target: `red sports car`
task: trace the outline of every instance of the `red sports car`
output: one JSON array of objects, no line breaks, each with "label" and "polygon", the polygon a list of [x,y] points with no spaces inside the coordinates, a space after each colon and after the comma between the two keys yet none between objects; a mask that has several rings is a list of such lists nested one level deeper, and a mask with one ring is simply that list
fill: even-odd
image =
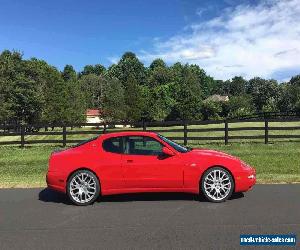
[{"label": "red sports car", "polygon": [[48,173],[46,179],[49,188],[66,193],[75,205],[87,205],[93,203],[100,194],[105,195],[125,193],[150,192],[185,192],[198,194],[202,192],[209,201],[220,202],[227,200],[234,192],[244,192],[252,188],[256,181],[256,173],[254,169],[239,159],[221,152],[204,149],[193,149],[182,146],[154,132],[121,132],[105,134],[68,149],[53,152],[50,157]]}]

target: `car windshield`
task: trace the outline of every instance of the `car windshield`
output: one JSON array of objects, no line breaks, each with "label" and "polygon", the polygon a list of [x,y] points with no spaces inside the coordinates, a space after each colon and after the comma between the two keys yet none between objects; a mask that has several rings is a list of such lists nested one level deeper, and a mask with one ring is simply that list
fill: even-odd
[{"label": "car windshield", "polygon": [[177,151],[181,153],[185,153],[190,151],[192,149],[183,146],[159,134],[158,133],[158,137],[161,139],[176,150]]}]

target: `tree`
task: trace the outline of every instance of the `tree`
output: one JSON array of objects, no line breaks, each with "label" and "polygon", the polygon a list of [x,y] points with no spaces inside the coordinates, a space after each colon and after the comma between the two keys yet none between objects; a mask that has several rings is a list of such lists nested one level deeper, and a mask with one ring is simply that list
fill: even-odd
[{"label": "tree", "polygon": [[66,65],[64,68],[63,72],[62,73],[62,77],[64,80],[65,81],[75,81],[77,78],[77,74],[72,65]]},{"label": "tree", "polygon": [[246,91],[246,88],[247,82],[243,77],[239,76],[235,76],[230,82],[229,87],[229,94],[235,96],[244,95]]},{"label": "tree", "polygon": [[202,116],[204,120],[216,120],[220,119],[220,114],[222,111],[221,103],[212,101],[205,101],[202,103],[201,110]]},{"label": "tree", "polygon": [[296,76],[291,78],[290,82],[280,84],[279,91],[279,98],[277,106],[280,111],[295,111],[299,112],[300,111],[299,106],[300,108],[300,74]]},{"label": "tree", "polygon": [[193,64],[189,67],[190,69],[192,74],[195,76],[196,80],[199,84],[201,89],[202,97],[205,98],[209,97],[212,94],[215,82],[214,82],[213,78],[205,74],[207,73],[197,65]]},{"label": "tree", "polygon": [[160,85],[167,84],[170,82],[171,78],[170,72],[168,68],[162,59],[155,59],[150,65],[148,75],[148,85],[151,87],[155,87]]},{"label": "tree", "polygon": [[125,119],[126,115],[126,108],[124,95],[125,91],[123,86],[119,80],[115,78],[110,79],[112,78],[105,77],[105,81],[103,93],[102,105],[103,117],[108,121],[121,121]]},{"label": "tree", "polygon": [[98,75],[99,76],[103,75],[106,71],[106,69],[103,65],[99,64],[95,64],[97,65],[94,65],[94,74]]},{"label": "tree", "polygon": [[253,114],[255,109],[251,100],[251,96],[247,95],[242,95],[240,96],[234,96],[230,97],[228,102],[226,104],[228,107],[228,111],[226,115],[227,116],[232,118],[241,117],[247,115]]},{"label": "tree", "polygon": [[127,79],[124,95],[125,95],[126,115],[126,120],[129,121],[136,121],[140,120],[142,115],[142,111],[143,101],[141,93],[141,88],[138,84],[135,78],[131,76],[130,75]]},{"label": "tree", "polygon": [[149,67],[152,71],[153,70],[156,68],[165,68],[167,67],[166,64],[162,59],[158,58],[158,59],[153,60]]},{"label": "tree", "polygon": [[143,105],[143,115],[145,119],[152,121],[152,120],[161,121],[165,120],[172,110],[174,108],[175,102],[172,91],[173,87],[173,83],[168,83],[170,84],[165,84],[153,87],[144,86],[142,87]]},{"label": "tree", "polygon": [[141,119],[142,113],[142,90],[141,86],[146,84],[146,71],[144,66],[132,52],[126,52],[121,58],[118,64],[111,66],[106,74],[111,78],[116,78],[120,81],[124,88],[125,92],[125,104],[127,109],[126,114],[126,119],[130,121],[135,121]]},{"label": "tree", "polygon": [[70,124],[76,123],[85,122],[85,116],[86,108],[87,108],[85,96],[83,92],[81,90],[81,86],[80,82],[76,80],[77,81],[67,81],[66,84],[66,94],[65,99],[66,97],[66,103],[65,116],[63,120],[61,121],[68,123],[72,123]]},{"label": "tree", "polygon": [[250,79],[248,83],[247,89],[247,93],[251,95],[254,104],[256,109],[256,111],[260,112],[263,111],[263,107],[268,104],[271,100],[273,97],[276,102],[278,98],[278,85],[276,81],[274,80],[267,80],[257,77],[256,78]]},{"label": "tree", "polygon": [[172,114],[169,118],[176,116],[181,119],[186,120],[195,120],[201,117],[200,107],[201,109],[202,95],[201,86],[198,79],[196,74],[194,73],[192,68],[187,64],[183,66],[179,63],[176,63],[172,68],[172,72],[177,71],[173,79],[174,80],[173,89],[175,104],[173,109]]},{"label": "tree", "polygon": [[64,95],[61,103],[64,108],[60,120],[62,122],[74,124],[72,123],[79,123],[85,121],[85,114],[87,106],[86,94],[82,90],[81,82],[77,80],[77,75],[75,71],[71,65],[66,65],[62,73],[62,77],[64,81],[64,85],[62,82],[62,87],[64,91]]},{"label": "tree", "polygon": [[15,51],[11,52],[5,49],[0,55],[0,122],[13,122],[13,118],[15,117],[14,109],[14,105],[12,98],[14,90],[14,84],[15,80],[19,77],[21,71],[22,57],[21,53]]},{"label": "tree", "polygon": [[23,122],[27,123],[40,122],[45,103],[45,96],[47,95],[47,91],[45,91],[46,85],[51,83],[51,73],[50,76],[47,70],[51,67],[44,61],[33,58],[29,60],[23,60],[21,54],[17,52],[4,51],[0,56],[0,79],[1,91],[3,98],[2,100],[5,110],[2,114],[2,119],[11,122],[19,123]]},{"label": "tree", "polygon": [[117,65],[112,65],[109,69],[108,74],[110,77],[114,77],[120,80],[122,84],[123,84],[125,88],[129,78],[132,79],[134,78],[138,85],[144,85],[146,82],[146,70],[144,66],[138,59],[134,53],[130,52],[126,52],[121,58]]},{"label": "tree", "polygon": [[94,65],[86,65],[83,70],[80,74],[80,76],[88,75],[90,74],[94,74],[98,76],[102,75],[106,72],[106,68],[102,65],[101,64],[98,64]]},{"label": "tree", "polygon": [[69,106],[68,101],[69,101],[68,94],[68,90],[66,82],[62,79],[61,75],[57,72],[54,71],[50,73],[52,73],[52,77],[53,81],[51,85],[47,85],[46,90],[47,94],[45,99],[45,106],[43,112],[43,121],[47,122],[48,123],[55,123],[68,122],[68,115],[67,111]]},{"label": "tree", "polygon": [[104,87],[103,86],[104,83],[103,79],[105,78],[95,75],[97,74],[89,74],[87,75],[83,75],[80,79],[80,84],[83,92],[84,92],[86,100],[87,106],[87,107],[92,109],[101,107],[101,100],[103,92]]},{"label": "tree", "polygon": [[293,106],[292,109],[298,111],[296,112],[300,113],[300,75],[298,75],[296,76],[291,78],[290,82],[289,93],[290,91],[291,101]]}]

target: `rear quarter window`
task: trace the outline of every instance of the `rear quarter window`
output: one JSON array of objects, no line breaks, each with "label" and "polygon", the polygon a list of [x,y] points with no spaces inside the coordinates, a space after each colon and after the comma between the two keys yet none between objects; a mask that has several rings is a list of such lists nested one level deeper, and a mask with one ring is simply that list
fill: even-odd
[{"label": "rear quarter window", "polygon": [[121,137],[113,137],[115,138],[110,138],[103,141],[102,146],[104,151],[113,153],[117,153],[119,154],[123,153],[123,142]]}]

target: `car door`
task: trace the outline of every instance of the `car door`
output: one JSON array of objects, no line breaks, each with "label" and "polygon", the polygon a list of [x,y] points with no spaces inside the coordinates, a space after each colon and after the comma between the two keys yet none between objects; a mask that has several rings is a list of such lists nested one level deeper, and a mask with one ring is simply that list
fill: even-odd
[{"label": "car door", "polygon": [[111,137],[106,139],[102,141],[101,167],[100,174],[101,172],[101,185],[102,191],[109,190],[115,190],[124,188],[125,184],[122,167],[123,142],[123,137]]},{"label": "car door", "polygon": [[124,139],[125,151],[122,157],[124,176],[126,188],[135,189],[160,188],[164,188],[168,189],[173,188],[183,188],[183,165],[180,161],[178,155],[172,156],[167,156],[162,154],[162,148],[163,146],[159,141],[152,137],[144,136],[126,136]]}]

